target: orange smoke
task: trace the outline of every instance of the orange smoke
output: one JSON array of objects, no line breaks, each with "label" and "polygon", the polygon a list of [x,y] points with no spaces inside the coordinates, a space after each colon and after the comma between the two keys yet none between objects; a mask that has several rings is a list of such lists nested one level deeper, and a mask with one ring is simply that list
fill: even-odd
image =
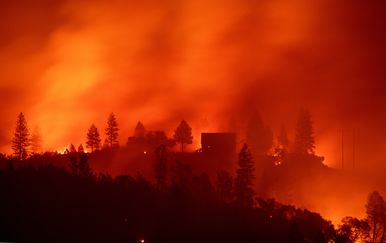
[{"label": "orange smoke", "polygon": [[[325,156],[325,164],[337,168],[341,167],[341,129],[346,131],[344,156],[348,166],[355,159],[357,171],[383,171],[386,166],[385,160],[386,114],[385,80],[386,34],[385,1],[302,1],[266,0],[260,1],[240,0],[207,1],[199,0],[144,1],[102,0],[85,1],[65,0],[56,1],[44,0],[40,2],[24,0],[20,1],[3,1],[0,11],[3,20],[0,24],[0,116],[0,152],[10,153],[10,141],[16,116],[23,111],[31,128],[38,126],[42,132],[44,149],[61,151],[71,143],[78,145],[85,142],[87,129],[94,122],[102,135],[109,112],[115,112],[120,128],[120,141],[123,145],[139,119],[148,130],[166,130],[169,136],[183,118],[192,126],[195,139],[191,149],[200,148],[200,132],[221,131],[238,131],[238,143],[243,141],[243,129],[251,113],[258,110],[267,124],[276,132],[284,125],[293,137],[292,131],[297,113],[303,105],[313,113],[315,127],[317,154]],[[346,214],[363,216],[361,197],[378,184],[372,182],[358,193],[347,193],[347,201],[355,201],[348,206],[339,206],[344,202],[335,200],[347,188],[354,192],[350,179],[343,188],[332,195],[326,195],[326,189],[321,186],[320,195],[305,200],[308,208],[317,210],[335,221]],[[350,132],[356,131],[356,156],[351,147]],[[323,185],[334,187],[339,183],[335,181]]]},{"label": "orange smoke", "polygon": [[95,123],[102,134],[108,114],[112,111],[116,113],[120,127],[120,140],[123,145],[139,119],[150,129],[164,129],[170,134],[180,120],[185,118],[195,131],[195,148],[199,147],[199,135],[201,131],[238,131],[241,140],[243,124],[253,110],[259,110],[266,122],[276,131],[284,124],[288,130],[294,127],[294,119],[301,105],[308,107],[314,116],[318,153],[326,157],[326,164],[336,167],[340,164],[340,145],[338,131],[346,127],[358,130],[358,166],[369,169],[385,160],[381,149],[386,131],[382,129],[386,116],[378,113],[386,104],[384,96],[384,35],[382,31],[386,20],[382,11],[385,2],[362,3],[317,1],[310,3],[298,0],[289,3],[283,0],[267,1],[179,1],[159,2],[150,0],[139,3],[119,0],[76,1],[72,0],[48,1],[31,4],[3,3],[2,14],[7,20],[1,27],[0,47],[2,51],[0,74],[1,114],[4,119],[1,123],[4,130],[0,135],[1,152],[10,152],[9,142],[12,135],[13,122],[18,112],[25,111],[30,127],[39,126],[42,132],[45,150],[56,150],[73,143],[77,145],[85,142],[85,134],[91,123]]}]

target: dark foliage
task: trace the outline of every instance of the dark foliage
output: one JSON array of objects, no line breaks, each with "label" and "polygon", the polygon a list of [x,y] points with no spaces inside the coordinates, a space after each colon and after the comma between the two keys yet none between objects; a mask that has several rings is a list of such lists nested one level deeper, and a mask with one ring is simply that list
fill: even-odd
[{"label": "dark foliage", "polygon": [[114,113],[110,113],[110,114],[107,121],[107,126],[105,129],[105,133],[106,137],[104,146],[106,147],[110,147],[110,148],[118,146],[118,132],[119,130],[117,120]]},{"label": "dark foliage", "polygon": [[15,129],[14,136],[12,140],[12,148],[14,152],[15,157],[21,160],[26,158],[28,154],[28,149],[30,145],[30,135],[25,117],[23,113],[19,113],[16,123]]},{"label": "dark foliage", "polygon": [[87,143],[86,141],[87,148],[90,148],[91,152],[94,152],[94,150],[98,150],[100,147],[101,140],[100,137],[98,130],[94,124],[92,124],[88,131],[87,136]]},{"label": "dark foliage", "polygon": [[[71,173],[65,168],[55,167],[49,164],[36,167],[24,166],[0,170],[0,190],[2,194],[0,205],[0,241],[27,242],[138,242],[143,239],[147,242],[297,242],[321,240],[325,242],[333,237],[334,231],[330,223],[322,219],[318,214],[288,206],[282,205],[274,201],[259,200],[259,206],[246,208],[232,202],[221,200],[206,174],[195,176],[189,166],[181,162],[175,163],[173,184],[164,191],[159,190],[141,176],[135,178],[124,174],[113,178],[107,174],[95,175],[89,171],[86,177],[82,172],[81,164],[87,160],[87,154],[78,153],[65,155],[78,163],[78,174]],[[53,155],[37,157],[48,161],[49,156],[61,159],[65,156]]]},{"label": "dark foliage", "polygon": [[174,131],[173,139],[174,139],[176,143],[180,144],[180,149],[183,154],[184,151],[184,147],[189,144],[192,144],[193,138],[192,134],[192,130],[188,123],[184,120],[182,120],[178,126]]}]

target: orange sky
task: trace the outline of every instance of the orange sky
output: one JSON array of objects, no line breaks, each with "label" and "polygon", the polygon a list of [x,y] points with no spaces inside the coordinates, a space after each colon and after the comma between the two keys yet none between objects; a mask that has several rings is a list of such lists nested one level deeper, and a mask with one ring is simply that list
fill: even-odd
[{"label": "orange sky", "polygon": [[108,115],[112,111],[116,113],[121,129],[121,143],[125,142],[139,119],[150,129],[163,129],[171,132],[181,119],[187,119],[197,135],[200,131],[237,130],[255,108],[259,110],[265,121],[276,131],[284,124],[291,131],[300,106],[308,107],[314,116],[318,153],[326,156],[326,164],[333,166],[340,166],[340,131],[343,125],[347,130],[347,161],[352,157],[350,135],[354,128],[357,132],[357,153],[358,167],[373,168],[386,162],[384,149],[386,133],[385,92],[385,1],[375,0],[370,3],[347,1],[301,1],[267,0],[263,1],[237,0],[210,1],[192,0],[176,1],[134,1],[112,0],[79,1],[71,0],[30,2],[26,0],[3,4],[0,11],[3,20],[0,24],[0,90],[1,110],[0,151],[9,153],[13,127],[18,112],[23,111],[31,128],[38,125],[43,134],[44,148],[51,150],[62,149],[70,143],[84,143],[87,129],[94,122],[102,132]]}]

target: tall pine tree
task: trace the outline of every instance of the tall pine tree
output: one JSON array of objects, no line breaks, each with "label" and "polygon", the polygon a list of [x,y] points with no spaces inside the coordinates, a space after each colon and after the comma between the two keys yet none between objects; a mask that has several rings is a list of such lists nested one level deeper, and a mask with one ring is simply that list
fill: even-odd
[{"label": "tall pine tree", "polygon": [[30,136],[26,120],[23,113],[21,112],[18,116],[16,123],[16,126],[13,139],[12,142],[12,148],[14,152],[15,157],[21,160],[26,158],[28,155],[28,149],[30,145]]},{"label": "tall pine tree", "polygon": [[95,152],[94,151],[99,149],[100,147],[101,140],[100,137],[98,130],[94,124],[92,124],[88,131],[87,135],[87,139],[86,146],[91,149],[91,152]]},{"label": "tall pine tree", "polygon": [[144,138],[146,134],[146,130],[143,124],[139,121],[138,122],[135,128],[134,133],[134,137],[138,139],[138,138],[142,139]]},{"label": "tall pine tree", "polygon": [[107,126],[105,130],[106,139],[105,142],[107,146],[111,148],[117,146],[118,146],[118,132],[119,130],[117,121],[115,116],[114,113],[111,113],[108,118],[107,125]]}]

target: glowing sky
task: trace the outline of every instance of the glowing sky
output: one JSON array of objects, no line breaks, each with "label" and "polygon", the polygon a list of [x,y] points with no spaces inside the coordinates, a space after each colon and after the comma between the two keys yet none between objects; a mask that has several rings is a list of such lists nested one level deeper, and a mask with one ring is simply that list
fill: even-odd
[{"label": "glowing sky", "polygon": [[[237,130],[255,108],[259,110],[265,121],[276,131],[284,124],[289,131],[294,125],[294,120],[301,106],[308,107],[314,116],[318,153],[326,156],[328,165],[338,166],[340,162],[340,130],[345,127],[348,144],[353,128],[357,131],[357,164],[367,168],[385,162],[386,82],[386,62],[385,1],[301,1],[267,0],[263,1],[235,0],[209,1],[194,0],[174,1],[138,1],[104,0],[84,1],[67,0],[55,1],[46,0],[38,1],[5,1],[0,9],[2,19],[0,26],[0,117],[0,151],[9,153],[13,127],[18,112],[23,111],[31,128],[38,125],[42,132],[45,149],[54,150],[64,148],[68,143],[84,144],[87,128],[94,122],[102,132],[109,112],[115,112],[121,128],[121,143],[125,142],[139,119],[150,129],[163,129],[170,132],[182,118],[191,123],[194,132],[220,130]],[[347,145],[347,160],[352,153]]]}]

